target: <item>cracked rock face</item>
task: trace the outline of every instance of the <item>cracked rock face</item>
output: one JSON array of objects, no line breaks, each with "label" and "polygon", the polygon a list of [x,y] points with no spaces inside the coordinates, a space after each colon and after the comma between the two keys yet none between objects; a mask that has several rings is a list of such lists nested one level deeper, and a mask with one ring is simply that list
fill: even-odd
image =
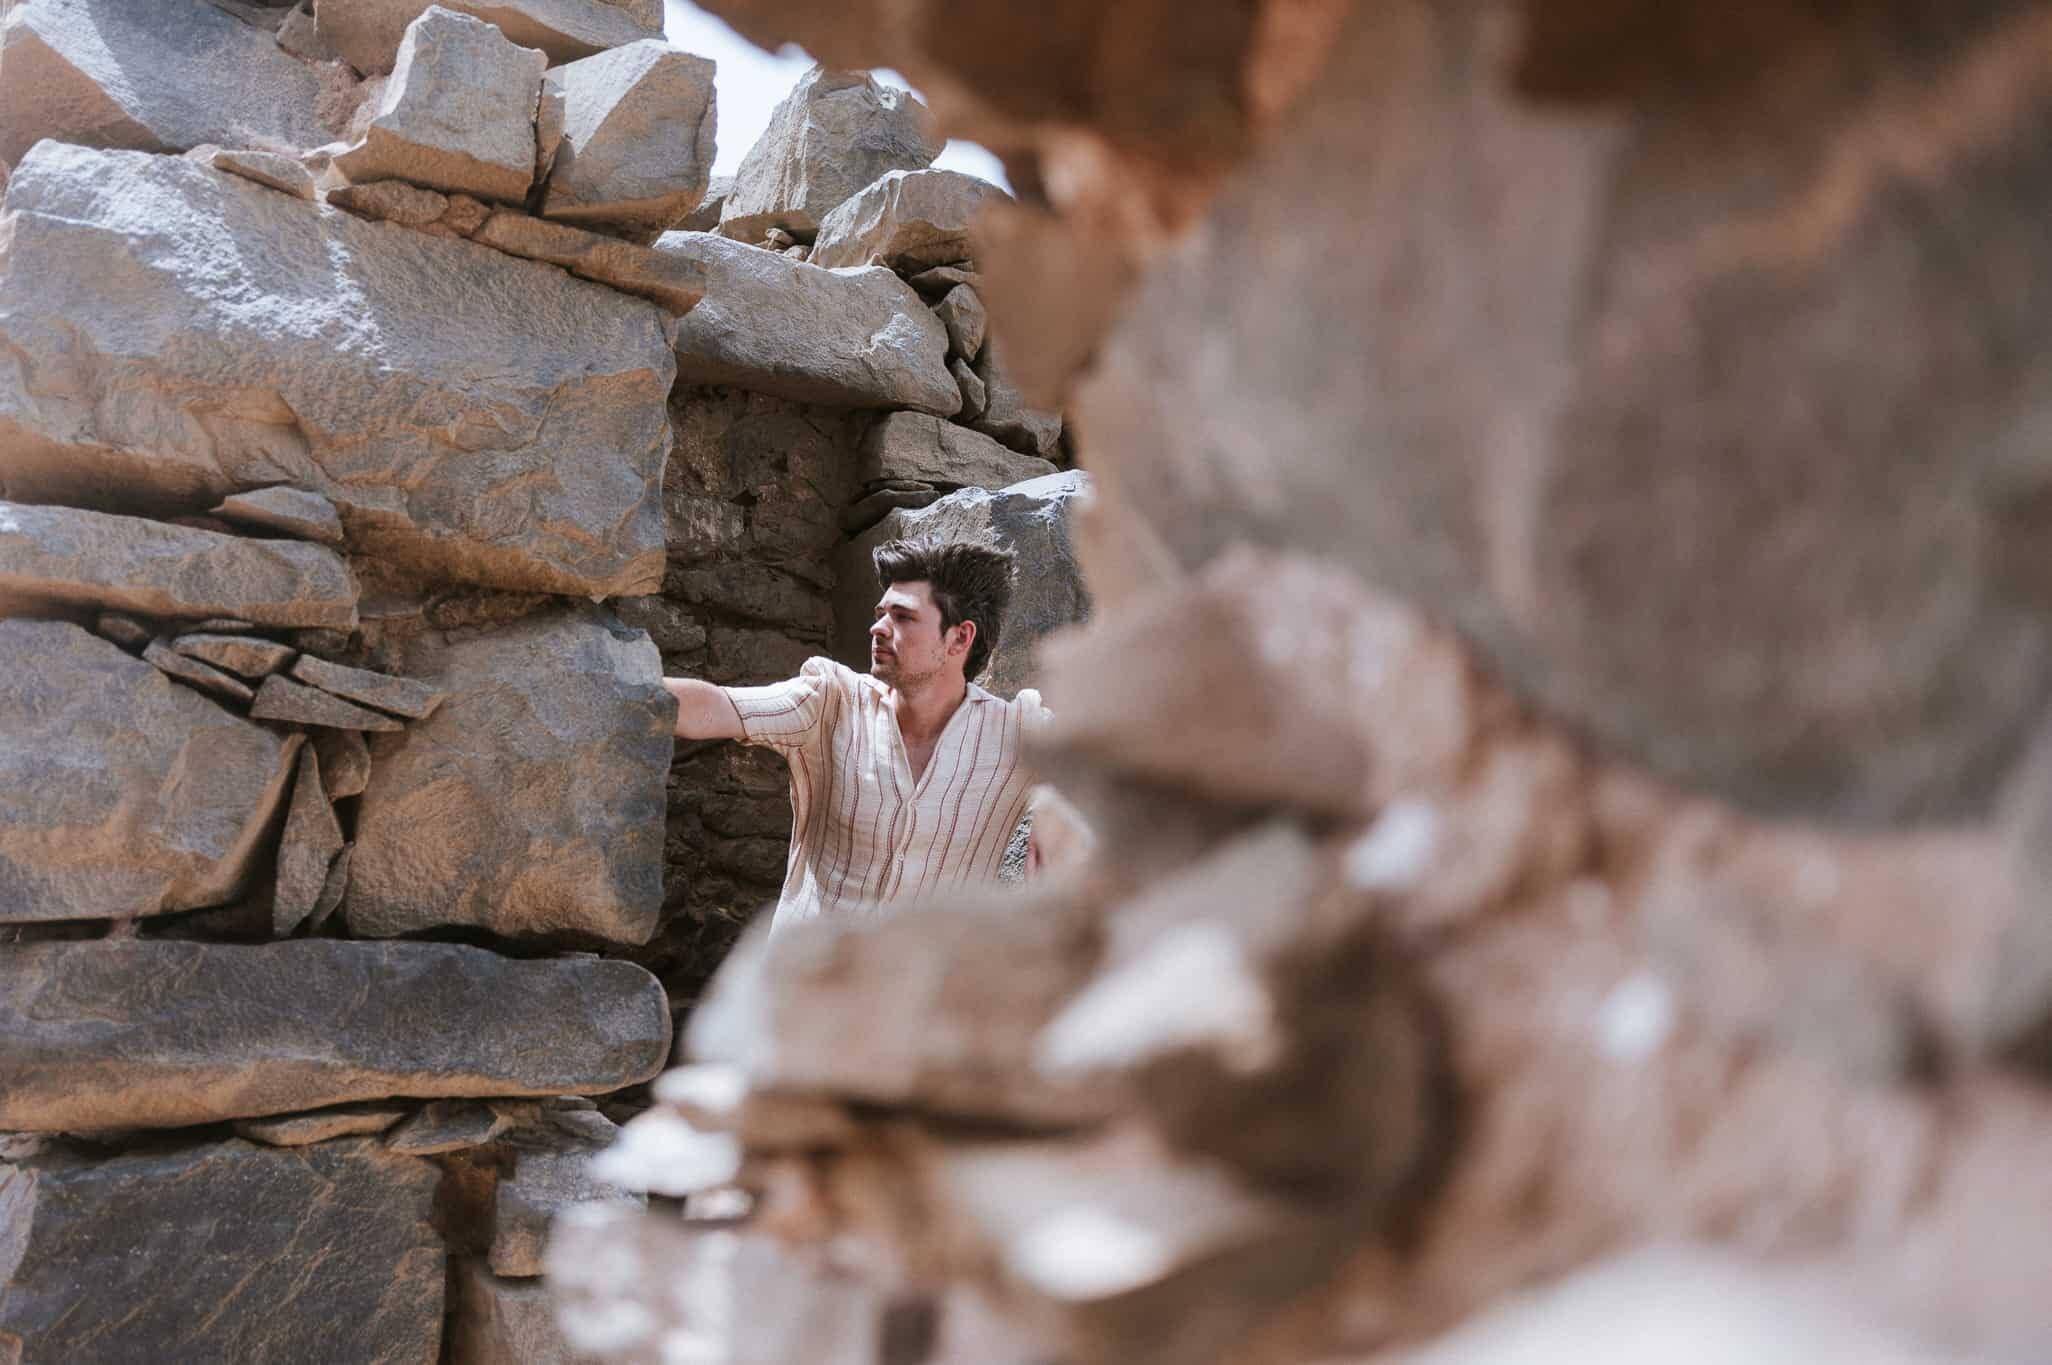
[{"label": "cracked rock face", "polygon": [[661,0],[315,0],[317,36],[360,72],[377,75],[392,72],[405,29],[433,4],[494,23],[514,44],[543,51],[551,63],[567,63],[615,46],[661,35],[663,18]]},{"label": "cracked rock face", "polygon": [[202,511],[233,492],[290,482],[335,503],[353,549],[419,572],[497,586],[593,595],[653,591],[662,567],[661,475],[670,435],[664,407],[675,366],[659,312],[648,303],[482,247],[364,222],[180,159],[43,144],[16,169],[0,221],[12,234],[0,271],[0,494],[33,501],[93,500],[138,511]]},{"label": "cracked rock face", "polygon": [[858,471],[865,482],[900,480],[956,488],[967,487],[1000,488],[1058,472],[1049,460],[1014,452],[992,438],[958,425],[918,413],[894,412],[879,420],[864,440]]},{"label": "cracked rock face", "polygon": [[970,227],[986,201],[1010,199],[1002,189],[976,177],[952,170],[890,171],[841,204],[821,222],[810,260],[823,267],[858,266],[878,261],[902,273],[971,259]]},{"label": "cracked rock face", "polygon": [[126,917],[225,904],[244,890],[285,792],[300,740],[245,720],[74,624],[16,618],[0,622],[0,799],[0,923]]},{"label": "cracked rock face", "polygon": [[713,63],[656,40],[645,40],[556,68],[548,73],[548,84],[562,99],[563,127],[541,208],[546,217],[623,231],[657,233],[669,228],[698,204],[706,189],[715,152],[716,117]]}]

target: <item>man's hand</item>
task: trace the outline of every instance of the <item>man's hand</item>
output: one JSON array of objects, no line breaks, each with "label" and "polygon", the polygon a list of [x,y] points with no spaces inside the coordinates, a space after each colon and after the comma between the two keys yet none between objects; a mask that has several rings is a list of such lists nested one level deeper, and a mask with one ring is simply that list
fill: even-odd
[{"label": "man's hand", "polygon": [[678,737],[691,740],[739,739],[744,737],[743,722],[724,688],[698,680],[681,678],[663,678],[663,685],[677,698],[678,710],[674,734]]}]

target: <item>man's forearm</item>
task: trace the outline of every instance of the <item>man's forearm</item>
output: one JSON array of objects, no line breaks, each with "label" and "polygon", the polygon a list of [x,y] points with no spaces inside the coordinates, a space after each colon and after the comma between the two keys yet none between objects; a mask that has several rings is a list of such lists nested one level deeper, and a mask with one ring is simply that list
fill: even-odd
[{"label": "man's forearm", "polygon": [[699,680],[683,678],[663,678],[664,685],[678,701],[675,735],[680,738],[698,740],[744,738],[742,721],[731,699],[723,688]]}]

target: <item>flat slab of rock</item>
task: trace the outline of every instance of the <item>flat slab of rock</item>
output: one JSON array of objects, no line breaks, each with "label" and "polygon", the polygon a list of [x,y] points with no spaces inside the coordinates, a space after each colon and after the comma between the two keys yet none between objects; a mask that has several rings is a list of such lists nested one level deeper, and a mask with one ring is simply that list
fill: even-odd
[{"label": "flat slab of rock", "polygon": [[586,230],[517,213],[495,212],[470,239],[505,253],[561,267],[572,274],[628,294],[645,297],[672,314],[688,314],[703,296],[706,285],[705,269],[683,257]]},{"label": "flat slab of rock", "polygon": [[893,412],[876,423],[862,442],[857,474],[861,482],[904,481],[940,485],[950,488],[971,487],[1000,488],[1057,472],[1054,465],[1045,459],[1019,454],[990,437],[936,417],[910,412]]},{"label": "flat slab of rock", "polygon": [[299,740],[250,723],[111,643],[67,622],[8,619],[0,623],[0,743],[0,923],[124,917],[227,904],[243,891],[285,794]]},{"label": "flat slab of rock", "polygon": [[325,79],[321,70],[281,52],[271,36],[202,0],[17,0],[0,20],[0,65],[9,73],[0,86],[0,162],[15,164],[42,138],[92,146],[179,153],[202,145],[310,148],[326,143],[341,130],[321,120]]},{"label": "flat slab of rock", "polygon": [[[0,496],[59,503],[118,495],[134,508],[185,511],[286,479],[334,501],[358,551],[436,576],[496,586],[590,596],[654,592],[664,560],[660,484],[670,437],[666,405],[675,365],[660,311],[646,303],[462,241],[391,229],[174,158],[42,144],[15,169],[5,206],[10,242],[0,280]],[[226,252],[244,265],[224,274],[207,265]],[[62,355],[64,365],[28,365],[23,358]],[[284,542],[249,542],[267,554],[285,553]]]},{"label": "flat slab of rock", "polygon": [[947,367],[948,337],[944,326],[893,272],[879,268],[829,271],[708,232],[670,232],[658,239],[655,250],[699,265],[705,271],[705,297],[678,325],[676,352],[679,376],[700,382],[726,384],[810,403],[860,408],[906,408],[948,416],[958,410],[962,397]]},{"label": "flat slab of rock", "polygon": [[293,659],[296,652],[291,646],[259,637],[208,633],[194,633],[177,636],[170,645],[180,654],[246,678],[260,678],[281,669]]},{"label": "flat slab of rock", "polygon": [[300,681],[346,699],[404,717],[418,719],[429,715],[442,700],[444,694],[417,680],[338,664],[310,656],[303,656],[293,665],[292,676]]},{"label": "flat slab of rock", "polygon": [[354,628],[358,588],[344,559],[325,548],[289,542],[257,541],[152,520],[70,508],[0,502],[0,611],[61,607],[105,607],[152,617],[198,619],[232,615],[260,625]]},{"label": "flat slab of rock", "polygon": [[316,31],[321,40],[359,71],[372,75],[392,72],[406,28],[433,3],[492,22],[515,44],[544,51],[551,63],[567,63],[603,50],[662,34],[663,12],[660,0],[315,0]]},{"label": "flat slab of rock", "polygon": [[408,1114],[407,1107],[395,1104],[361,1104],[267,1118],[238,1120],[233,1125],[237,1135],[265,1145],[285,1147],[305,1146],[342,1137],[377,1134],[388,1130]]},{"label": "flat slab of rock", "polygon": [[490,1105],[476,1100],[433,1101],[390,1132],[385,1142],[392,1151],[419,1156],[440,1154],[476,1147],[491,1141],[509,1129],[513,1122]]},{"label": "flat slab of rock", "polygon": [[0,1245],[10,1248],[0,1285],[0,1342],[15,1343],[24,1362],[273,1361],[433,1361],[441,1336],[446,1252],[430,1220],[439,1173],[431,1163],[387,1154],[373,1141],[357,1139],[286,1149],[233,1140],[166,1152],[132,1153],[93,1163],[57,1151],[0,1168]]},{"label": "flat slab of rock", "polygon": [[541,211],[549,218],[632,232],[661,233],[697,205],[706,190],[715,153],[714,63],[650,38],[549,70],[546,83],[563,101],[563,132],[550,171]]},{"label": "flat slab of rock", "polygon": [[329,192],[327,202],[358,216],[377,222],[392,222],[411,227],[424,227],[443,218],[450,206],[450,197],[438,191],[417,186],[394,178],[340,186]]},{"label": "flat slab of rock", "polygon": [[345,537],[340,518],[332,502],[320,493],[279,485],[231,495],[214,508],[211,515],[239,524],[282,532],[291,536],[337,547],[342,545]]},{"label": "flat slab of rock", "polygon": [[523,201],[531,185],[536,161],[535,121],[547,59],[541,52],[512,43],[494,24],[436,5],[423,12],[406,30],[389,81],[361,142],[334,157],[333,164],[352,181],[396,179],[442,191],[507,202]]},{"label": "flat slab of rock", "polygon": [[1002,189],[984,180],[956,171],[928,169],[908,172],[893,171],[879,178],[830,213],[821,224],[809,260],[823,267],[859,266],[879,262],[905,274],[972,258],[969,228],[986,200],[1008,197]]},{"label": "flat slab of rock", "polygon": [[242,680],[211,665],[177,652],[166,640],[153,640],[143,651],[143,659],[171,677],[203,691],[246,703],[253,699],[254,691]]},{"label": "flat slab of rock", "polygon": [[[184,1126],[386,1099],[602,1093],[647,1080],[662,1067],[670,1045],[668,1004],[656,980],[635,964],[591,958],[517,960],[468,946],[428,943],[365,943],[308,939],[254,946],[151,940],[31,943],[0,950],[0,1129],[35,1131]],[[546,1020],[545,1045],[535,1030]]]},{"label": "flat slab of rock", "polygon": [[334,860],[346,843],[324,787],[317,750],[307,745],[301,751],[276,866],[272,930],[274,937],[287,938],[315,913]]},{"label": "flat slab of rock", "polygon": [[356,936],[383,937],[460,924],[508,937],[566,934],[637,945],[653,934],[662,898],[661,847],[675,703],[660,683],[660,658],[650,638],[597,607],[542,612],[487,636],[459,641],[424,640],[408,658],[418,677],[448,695],[430,717],[410,724],[404,738],[373,741],[373,772],[358,809],[356,840],[343,916]]},{"label": "flat slab of rock", "polygon": [[909,91],[883,85],[863,71],[834,71],[818,65],[803,75],[773,111],[767,129],[742,159],[720,217],[721,234],[745,242],[759,242],[770,228],[782,228],[809,242],[831,211],[888,172],[922,170],[931,165],[941,148],[928,129],[926,109]]},{"label": "flat slab of rock", "polygon": [[280,675],[270,675],[259,686],[250,714],[253,718],[352,731],[398,731],[405,727],[401,721],[383,713],[348,701],[320,689],[295,682]]},{"label": "flat slab of rock", "polygon": [[232,149],[204,146],[187,154],[218,171],[238,175],[255,183],[310,201],[316,197],[316,183],[313,173],[297,158],[282,153],[246,148]]}]

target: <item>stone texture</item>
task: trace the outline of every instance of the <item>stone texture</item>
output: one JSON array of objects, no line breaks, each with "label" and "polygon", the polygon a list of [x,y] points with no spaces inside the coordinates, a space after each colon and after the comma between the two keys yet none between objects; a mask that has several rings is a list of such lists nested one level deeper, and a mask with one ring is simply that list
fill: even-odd
[{"label": "stone texture", "polygon": [[222,634],[194,633],[177,636],[170,645],[180,654],[247,678],[259,678],[281,669],[294,658],[296,651],[290,646],[260,637]]},{"label": "stone texture", "polygon": [[601,1358],[569,1350],[556,1323],[554,1306],[548,1290],[534,1280],[506,1280],[492,1274],[486,1266],[476,1260],[465,1260],[457,1267],[454,1283],[455,1300],[450,1328],[450,1365],[585,1365]]},{"label": "stone texture", "polygon": [[731,384],[804,402],[864,408],[908,408],[948,416],[960,407],[960,395],[947,369],[946,331],[896,275],[884,269],[825,270],[710,233],[671,232],[659,239],[654,249],[704,268],[706,297],[679,325],[676,346],[679,376],[699,382]]},{"label": "stone texture", "polygon": [[999,344],[994,339],[985,346],[973,369],[987,396],[981,412],[971,426],[1019,452],[1051,459],[1055,451],[1063,426],[1061,414],[1031,409],[1005,369]]},{"label": "stone texture", "polygon": [[[230,493],[289,480],[337,503],[357,552],[462,581],[589,595],[650,589],[662,562],[660,478],[669,438],[664,406],[675,366],[659,313],[646,304],[465,243],[394,231],[171,158],[43,145],[18,166],[5,205],[11,240],[0,277],[0,491],[36,502],[98,498],[164,510],[211,506]],[[204,268],[225,253],[258,276]],[[65,355],[63,367],[26,365],[22,356]],[[246,543],[268,556],[288,553],[278,542]]]},{"label": "stone texture", "polygon": [[250,714],[255,718],[304,725],[358,731],[397,731],[405,728],[401,721],[385,714],[347,701],[320,689],[297,683],[280,675],[265,677],[258,690]]},{"label": "stone texture", "polygon": [[549,70],[546,81],[563,99],[563,132],[543,195],[541,213],[550,218],[634,233],[663,232],[699,203],[706,188],[715,151],[716,117],[712,62],[651,38]]},{"label": "stone texture", "polygon": [[[588,958],[521,961],[462,945],[305,939],[257,946],[140,940],[15,944],[0,951],[0,1021],[10,1045],[0,1055],[0,1128],[30,1131],[183,1126],[393,1097],[440,1098],[606,1092],[646,1080],[661,1067],[669,1048],[669,1015],[661,988],[644,970],[629,963]],[[536,1021],[547,1020],[547,1046],[536,1046]]]},{"label": "stone texture", "polygon": [[386,1145],[392,1151],[415,1156],[439,1155],[480,1146],[493,1140],[512,1127],[512,1121],[490,1104],[469,1100],[432,1101],[387,1134]]},{"label": "stone texture", "polygon": [[273,894],[272,935],[286,939],[313,916],[319,904],[331,866],[344,847],[344,837],[324,787],[317,750],[311,745],[302,747],[277,860]]},{"label": "stone texture", "polygon": [[298,741],[249,723],[113,645],[67,622],[0,620],[0,657],[8,660],[0,695],[0,922],[126,917],[225,904],[242,892],[285,794]]},{"label": "stone texture", "polygon": [[383,937],[443,926],[471,926],[509,937],[568,933],[626,945],[645,942],[655,927],[661,900],[662,810],[676,703],[661,685],[658,652],[643,633],[628,630],[602,608],[548,610],[484,637],[422,641],[408,660],[416,676],[448,694],[443,704],[399,739],[374,741],[372,781],[361,799],[345,917],[355,935]]},{"label": "stone texture", "polygon": [[320,728],[312,734],[311,741],[319,753],[323,782],[331,799],[337,800],[360,795],[367,786],[371,767],[368,745],[361,732]]},{"label": "stone texture", "polygon": [[435,4],[407,27],[387,88],[361,142],[336,156],[333,164],[353,181],[392,179],[502,202],[522,202],[532,185],[536,156],[536,117],[547,57],[534,49],[517,46],[491,24]]},{"label": "stone texture", "polygon": [[904,274],[972,258],[970,227],[987,202],[1010,200],[1001,188],[959,171],[930,170],[888,172],[830,213],[820,225],[810,260],[821,267],[859,266],[879,262]]},{"label": "stone texture", "polygon": [[673,224],[675,230],[691,232],[712,232],[717,230],[726,199],[731,192],[734,181],[733,176],[714,176],[709,180],[707,188],[698,205]]},{"label": "stone texture", "polygon": [[1034,653],[1040,640],[1053,631],[1088,618],[1091,601],[1072,544],[1071,525],[1076,507],[1089,493],[1088,476],[1078,470],[1040,477],[996,491],[968,487],[919,509],[894,511],[847,545],[838,564],[836,658],[861,671],[868,669],[867,626],[878,595],[871,552],[884,541],[901,537],[921,537],[944,541],[962,540],[1013,551],[1018,557],[1019,571],[998,642],[978,685],[1005,697],[1039,683]]},{"label": "stone texture", "polygon": [[260,625],[354,628],[358,589],[346,563],[329,549],[294,543],[257,541],[143,519],[70,508],[0,502],[0,611],[108,607],[151,617],[197,619],[231,615]]},{"label": "stone texture", "polygon": [[316,197],[316,183],[312,172],[295,157],[283,153],[246,148],[228,149],[209,146],[195,149],[187,155],[216,170],[240,176],[260,185],[310,201]]},{"label": "stone texture", "polygon": [[512,1278],[537,1277],[543,1273],[543,1255],[552,1221],[565,1210],[577,1204],[618,1201],[646,1204],[595,1177],[589,1170],[594,1149],[568,1143],[561,1147],[519,1147],[514,1152],[512,1173],[501,1176],[497,1186],[493,1232],[488,1263],[493,1274]]},{"label": "stone texture", "polygon": [[357,668],[348,667],[310,656],[302,656],[292,667],[293,678],[348,700],[411,719],[424,718],[432,712],[444,697],[432,688],[414,679]]},{"label": "stone texture", "polygon": [[964,285],[980,289],[983,276],[974,270],[955,265],[946,265],[926,269],[910,276],[907,281],[924,296],[937,299],[944,297],[956,287]]},{"label": "stone texture", "polygon": [[323,122],[323,72],[280,51],[269,34],[239,22],[204,0],[19,0],[0,19],[0,63],[9,74],[0,85],[0,162],[15,165],[43,137],[90,146],[181,152],[206,144],[294,151],[327,143],[340,129]]},{"label": "stone texture", "polygon": [[344,544],[344,534],[340,518],[333,503],[321,494],[285,485],[277,485],[229,496],[213,509],[212,515],[242,525],[282,532],[294,537],[336,547]]},{"label": "stone texture", "polygon": [[927,131],[925,107],[907,91],[882,85],[863,71],[833,71],[817,65],[802,76],[773,112],[766,130],[744,157],[721,215],[720,233],[743,242],[759,242],[770,228],[782,228],[809,242],[828,214],[887,172],[925,170],[940,152],[940,143]]},{"label": "stone texture", "polygon": [[[499,27],[514,44],[543,51],[552,65],[573,61],[605,49],[661,35],[663,16],[658,0],[451,0],[442,7],[483,18]],[[406,28],[436,0],[315,0],[315,14],[319,36],[356,69],[366,73],[391,73]]]},{"label": "stone texture", "polygon": [[962,398],[962,407],[955,415],[956,419],[966,425],[974,423],[983,416],[989,404],[989,392],[983,380],[967,362],[956,356],[949,359],[949,371],[958,384]]},{"label": "stone texture", "polygon": [[689,313],[704,295],[707,275],[702,267],[672,253],[659,253],[648,247],[571,226],[502,210],[495,212],[473,235],[472,240],[509,254],[561,267],[575,275],[652,301],[671,314]]},{"label": "stone texture", "polygon": [[253,700],[254,692],[246,683],[224,671],[175,651],[166,640],[152,640],[144,649],[142,658],[168,675],[198,689],[245,703]]},{"label": "stone texture", "polygon": [[397,223],[403,226],[423,228],[438,221],[447,213],[450,198],[437,191],[412,185],[402,180],[388,179],[339,186],[328,193],[325,202],[372,221]]},{"label": "stone texture", "polygon": [[893,412],[877,422],[863,442],[858,468],[861,481],[904,480],[952,488],[971,487],[1000,488],[1056,472],[1050,461],[1014,452],[989,437],[935,417],[907,412]]},{"label": "stone texture", "polygon": [[10,1249],[0,1283],[0,1337],[22,1362],[89,1361],[123,1365],[173,1361],[433,1361],[442,1329],[445,1252],[430,1220],[438,1173],[430,1163],[387,1155],[374,1142],[356,1139],[282,1150],[235,1140],[88,1162],[58,1151],[0,1168],[0,1245]]},{"label": "stone texture", "polygon": [[947,330],[953,355],[972,363],[982,352],[988,327],[988,313],[979,293],[971,285],[960,285],[949,291],[933,309]]},{"label": "stone texture", "polygon": [[96,633],[130,650],[137,650],[147,645],[154,638],[150,627],[136,618],[122,613],[110,612],[99,612],[95,619],[94,629]]},{"label": "stone texture", "polygon": [[408,1111],[403,1105],[374,1103],[342,1106],[317,1111],[266,1118],[237,1120],[233,1126],[236,1134],[251,1141],[271,1146],[295,1147],[330,1141],[336,1138],[382,1133],[404,1118]]}]

